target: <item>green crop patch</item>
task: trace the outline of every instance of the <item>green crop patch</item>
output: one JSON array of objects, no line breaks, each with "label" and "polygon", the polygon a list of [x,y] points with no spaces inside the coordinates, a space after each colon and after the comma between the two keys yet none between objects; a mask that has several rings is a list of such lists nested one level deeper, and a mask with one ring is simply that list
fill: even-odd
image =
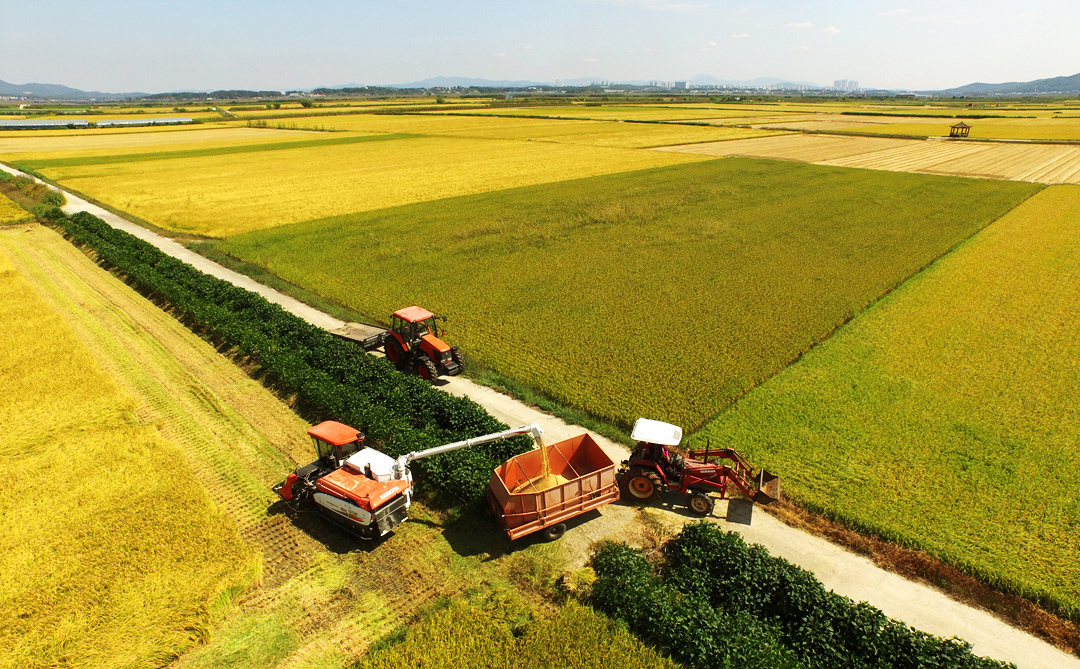
[{"label": "green crop patch", "polygon": [[723,159],[492,192],[308,222],[231,237],[223,250],[378,320],[404,305],[419,304],[451,316],[446,329],[472,360],[599,417],[626,426],[642,415],[696,427],[766,378],[776,373],[875,299],[1040,189],[1038,185],[849,169],[750,159]]},{"label": "green crop patch", "polygon": [[1080,186],[1057,186],[1046,189],[859,316],[828,341],[747,396],[705,428],[697,438],[710,437],[714,446],[733,446],[783,478],[787,494],[852,525],[922,549],[990,583],[1050,606],[1075,620],[1080,619],[1080,505],[1076,493],[1080,435],[1080,284],[1074,279],[1080,272]]}]

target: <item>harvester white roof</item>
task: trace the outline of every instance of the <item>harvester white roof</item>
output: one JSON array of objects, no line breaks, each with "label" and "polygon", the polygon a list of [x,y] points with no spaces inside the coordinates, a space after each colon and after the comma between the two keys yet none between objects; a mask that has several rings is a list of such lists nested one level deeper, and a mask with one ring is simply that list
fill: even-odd
[{"label": "harvester white roof", "polygon": [[682,431],[680,427],[654,420],[639,418],[630,437],[634,440],[671,446],[677,446],[681,441]]}]

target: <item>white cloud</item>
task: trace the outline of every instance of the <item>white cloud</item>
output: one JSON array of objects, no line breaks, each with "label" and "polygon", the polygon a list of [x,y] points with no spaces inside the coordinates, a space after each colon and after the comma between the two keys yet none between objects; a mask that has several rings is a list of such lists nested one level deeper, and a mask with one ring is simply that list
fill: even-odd
[{"label": "white cloud", "polygon": [[803,45],[801,46],[796,46],[791,48],[792,51],[801,52],[808,52],[813,50],[812,47]]},{"label": "white cloud", "polygon": [[505,53],[497,53],[493,54],[493,57],[499,59],[503,59],[507,58],[507,54]]},{"label": "white cloud", "polygon": [[735,9],[730,12],[733,15],[741,15],[749,13],[749,8],[738,8],[740,9]]},{"label": "white cloud", "polygon": [[822,30],[823,34],[824,33],[833,35],[840,34],[841,30],[834,26],[830,26]]},{"label": "white cloud", "polygon": [[745,32],[741,33],[732,34],[732,38],[737,39],[746,39],[750,38],[750,34]]},{"label": "white cloud", "polygon": [[813,27],[812,22],[793,22],[785,24],[785,27],[789,28],[798,29],[808,29]]}]

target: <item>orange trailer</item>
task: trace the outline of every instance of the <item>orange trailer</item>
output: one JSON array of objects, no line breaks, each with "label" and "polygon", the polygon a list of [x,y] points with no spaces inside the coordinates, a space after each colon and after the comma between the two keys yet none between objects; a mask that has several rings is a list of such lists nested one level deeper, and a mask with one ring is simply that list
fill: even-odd
[{"label": "orange trailer", "polygon": [[[618,499],[619,491],[616,479],[616,464],[587,433],[516,456],[499,466],[493,473],[489,483],[488,499],[500,526],[512,540],[543,529],[546,540],[558,539],[566,530],[564,521]],[[543,464],[546,452],[548,465]]]}]

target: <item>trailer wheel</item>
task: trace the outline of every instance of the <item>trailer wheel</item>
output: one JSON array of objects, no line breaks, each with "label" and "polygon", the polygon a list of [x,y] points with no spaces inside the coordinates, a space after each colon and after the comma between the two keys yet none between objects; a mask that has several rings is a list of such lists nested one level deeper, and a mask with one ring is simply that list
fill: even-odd
[{"label": "trailer wheel", "polygon": [[566,526],[563,522],[543,528],[543,538],[547,541],[555,541],[562,537],[566,530]]},{"label": "trailer wheel", "polygon": [[659,476],[654,472],[632,472],[626,479],[625,487],[628,494],[633,500],[641,502],[650,502],[654,500],[658,497],[661,490],[661,482]]},{"label": "trailer wheel", "polygon": [[415,371],[417,375],[426,380],[431,381],[439,376],[437,370],[431,359],[426,356],[419,356],[415,364]]},{"label": "trailer wheel", "polygon": [[688,506],[693,513],[702,516],[708,516],[712,513],[715,504],[715,500],[704,493],[700,492],[695,492],[690,494],[687,502]]}]

